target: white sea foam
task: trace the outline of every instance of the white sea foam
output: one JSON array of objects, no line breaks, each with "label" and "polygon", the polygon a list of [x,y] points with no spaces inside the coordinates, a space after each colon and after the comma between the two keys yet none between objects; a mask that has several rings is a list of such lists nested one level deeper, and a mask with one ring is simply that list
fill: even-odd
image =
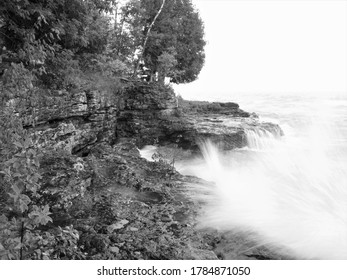
[{"label": "white sea foam", "polygon": [[[283,101],[282,107],[276,109],[284,111],[282,115],[278,112],[280,125],[294,129],[278,140],[267,132],[254,130],[247,133],[248,149],[237,150],[226,153],[219,151],[210,141],[203,144],[201,148],[204,156],[203,160],[185,164],[188,173],[216,182],[216,188],[211,188],[206,200],[206,206],[202,211],[201,226],[214,227],[221,230],[230,230],[237,229],[256,233],[258,243],[272,245],[280,248],[297,258],[314,259],[347,259],[347,133],[346,124],[341,121],[341,111],[335,111],[335,107],[329,107],[325,102],[298,104],[294,107],[286,108]],[[329,104],[342,106],[338,101]],[[270,109],[280,106],[276,104]],[[343,112],[347,116],[347,109]]]},{"label": "white sea foam", "polygon": [[154,161],[152,157],[155,152],[156,152],[157,148],[156,146],[152,145],[147,145],[145,146],[141,149],[139,150],[140,154],[141,157],[147,159],[149,161]]}]

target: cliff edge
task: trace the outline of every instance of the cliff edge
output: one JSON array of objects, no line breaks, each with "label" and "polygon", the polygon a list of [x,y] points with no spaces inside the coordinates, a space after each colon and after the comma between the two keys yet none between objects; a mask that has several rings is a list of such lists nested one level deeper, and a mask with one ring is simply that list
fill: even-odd
[{"label": "cliff edge", "polygon": [[[18,113],[27,131],[36,139],[35,148],[40,150],[39,167],[41,191],[39,198],[49,204],[52,221],[38,229],[49,235],[50,242],[39,245],[40,255],[35,250],[26,257],[32,259],[45,257],[53,259],[213,259],[228,258],[243,259],[266,258],[281,258],[264,247],[250,249],[255,245],[243,235],[217,232],[212,230],[197,230],[195,218],[201,206],[188,195],[195,184],[211,184],[198,178],[181,175],[170,165],[162,161],[150,162],[140,157],[139,148],[149,144],[164,145],[176,144],[179,148],[199,153],[199,141],[210,139],[224,149],[238,148],[247,145],[245,131],[255,126],[282,135],[279,126],[259,122],[257,116],[243,111],[234,103],[191,102],[178,100],[170,87],[136,81],[127,81],[122,87],[111,93],[100,90],[76,89],[69,91],[45,91],[40,98],[25,101],[24,110]],[[226,238],[242,245],[227,254],[220,248]],[[4,204],[0,204],[3,212],[8,216],[16,215]],[[24,100],[11,99],[6,105],[10,107]],[[65,230],[63,235],[55,235],[58,228]]]}]

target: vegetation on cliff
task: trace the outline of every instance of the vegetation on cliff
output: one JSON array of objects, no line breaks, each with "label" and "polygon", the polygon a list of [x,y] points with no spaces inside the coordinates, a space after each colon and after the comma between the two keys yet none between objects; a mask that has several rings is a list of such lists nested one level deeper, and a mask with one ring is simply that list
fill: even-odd
[{"label": "vegetation on cliff", "polygon": [[98,72],[107,77],[139,75],[138,66],[147,71],[149,78],[153,80],[155,75],[161,78],[168,76],[176,83],[189,82],[195,80],[201,69],[204,62],[204,38],[203,25],[198,13],[194,8],[190,0],[178,1],[169,1],[153,0],[149,1],[131,0],[127,1],[105,0],[60,0],[56,1],[30,0],[18,1],[4,0],[0,9],[0,52],[1,74],[7,77],[19,71],[28,71],[28,78],[33,79],[32,84],[54,88],[78,87],[90,77],[85,74]]},{"label": "vegetation on cliff", "polygon": [[[181,206],[172,206],[174,201],[167,189],[174,184],[167,181],[167,176],[174,176],[175,172],[164,164],[151,163],[142,170],[136,167],[140,158],[138,154],[129,160],[124,159],[137,147],[110,146],[119,138],[115,126],[117,110],[122,107],[121,95],[124,81],[140,77],[163,84],[165,75],[178,84],[196,79],[204,61],[203,24],[190,0],[179,1],[101,0],[3,0],[0,9],[0,218],[0,259],[35,259],[184,258],[182,238],[174,237],[173,233],[183,229],[184,220],[178,221],[173,216]],[[131,193],[146,191],[142,196],[136,195],[135,206],[126,205],[127,197],[115,190],[122,187],[129,188]],[[152,229],[155,224],[160,231],[150,236],[140,229],[149,225]],[[136,218],[130,217],[129,207],[144,214]],[[148,174],[147,184],[135,174]],[[105,161],[115,168],[112,174],[108,173]],[[155,185],[150,178],[150,172],[156,174]],[[130,235],[134,235],[137,242],[129,243]],[[100,143],[104,144],[102,153],[96,148]],[[147,205],[144,196],[155,206]],[[111,158],[105,156],[105,151],[109,151]],[[116,222],[126,221],[121,227]],[[128,152],[122,156],[123,148]]]},{"label": "vegetation on cliff", "polygon": [[[229,128],[219,120],[219,116],[242,118],[251,116],[232,103],[189,102],[176,98],[173,89],[163,83],[165,75],[177,83],[190,82],[197,78],[204,61],[203,25],[190,0],[131,0],[127,1],[105,0],[3,0],[0,9],[0,259],[217,259],[214,249],[220,236],[196,230],[194,218],[200,205],[188,197],[189,185],[206,184],[201,179],[179,175],[173,167],[179,149],[198,151],[197,139],[209,137],[229,148],[241,147],[244,143],[244,129],[240,126]],[[141,158],[137,148],[149,144],[159,144],[167,146],[157,152],[157,161],[151,162]]]}]

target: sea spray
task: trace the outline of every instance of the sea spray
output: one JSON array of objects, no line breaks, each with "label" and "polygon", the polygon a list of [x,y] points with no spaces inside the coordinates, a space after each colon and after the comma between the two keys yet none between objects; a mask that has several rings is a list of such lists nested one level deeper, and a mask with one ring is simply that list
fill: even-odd
[{"label": "sea spray", "polygon": [[246,131],[247,147],[258,150],[265,149],[271,149],[273,146],[277,141],[277,135],[267,130],[263,129],[250,129]]},{"label": "sea spray", "polygon": [[[201,220],[201,226],[214,227],[221,230],[240,230],[255,233],[259,244],[266,244],[280,248],[285,252],[298,258],[313,259],[347,259],[347,177],[345,167],[336,160],[336,155],[329,157],[326,150],[317,136],[316,128],[312,128],[312,138],[310,143],[299,148],[290,141],[280,140],[276,141],[268,133],[258,132],[247,133],[249,148],[241,153],[247,153],[247,161],[240,161],[240,156],[240,152],[222,153],[210,142],[204,143],[201,148],[206,164],[204,174],[209,173],[209,177],[216,183],[216,188],[211,191],[211,197],[208,201]],[[323,139],[325,144],[327,139]]]},{"label": "sea spray", "polygon": [[261,121],[278,123],[284,132],[284,136],[259,130],[256,126],[246,132],[247,147],[230,151],[220,151],[211,143],[207,142],[201,146],[205,159],[195,157],[174,164],[180,173],[187,175],[193,175],[216,183],[197,187],[192,190],[192,196],[202,202],[204,206],[201,213],[200,226],[229,231],[239,230],[248,233],[259,245],[266,244],[295,258],[312,259],[347,259],[347,98],[346,94],[336,96],[330,95],[289,95],[267,94],[243,95],[232,97],[248,112],[256,111]]}]

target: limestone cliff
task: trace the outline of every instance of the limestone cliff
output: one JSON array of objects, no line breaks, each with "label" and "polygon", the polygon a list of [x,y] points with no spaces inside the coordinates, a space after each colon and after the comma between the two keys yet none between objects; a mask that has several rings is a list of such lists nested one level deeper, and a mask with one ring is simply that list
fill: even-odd
[{"label": "limestone cliff", "polygon": [[172,89],[163,86],[143,84],[133,84],[124,89],[123,101],[118,120],[118,135],[122,137],[130,137],[136,139],[136,142],[139,147],[150,144],[156,143],[160,145],[165,145],[174,143],[182,148],[197,151],[199,142],[209,139],[217,144],[223,149],[231,149],[244,147],[247,144],[245,134],[247,129],[259,128],[279,136],[283,133],[278,125],[259,122],[256,114],[250,114],[240,109],[238,104],[230,102],[228,103],[218,103],[183,101],[178,102]]},{"label": "limestone cliff", "polygon": [[[53,231],[56,226],[64,227],[72,225],[78,232],[78,246],[70,252],[65,250],[54,253],[60,258],[101,259],[211,259],[224,258],[218,246],[223,236],[216,232],[196,230],[195,225],[195,217],[201,206],[187,195],[192,184],[210,184],[198,178],[183,176],[175,171],[171,166],[162,162],[150,162],[140,157],[138,147],[154,143],[161,145],[175,144],[182,148],[198,151],[199,141],[209,138],[225,149],[246,146],[245,131],[256,127],[282,134],[280,129],[277,125],[259,123],[257,117],[241,110],[236,103],[183,102],[176,99],[173,89],[155,84],[148,84],[141,82],[128,82],[115,92],[86,89],[68,91],[43,91],[42,96],[32,101],[26,100],[25,109],[21,116],[25,123],[25,127],[38,139],[38,144],[44,152],[40,164],[42,192],[41,196],[49,205],[53,221],[45,230]],[[242,243],[239,250],[232,249],[232,255],[240,259],[251,258],[255,255],[268,258],[280,258],[263,248],[256,248],[257,252],[253,252],[254,244],[236,235],[232,235],[233,242]],[[12,100],[9,105],[14,104],[22,100]]]},{"label": "limestone cliff", "polygon": [[130,138],[135,140],[138,147],[150,144],[166,145],[174,143],[182,148],[197,151],[199,142],[203,140],[209,139],[218,144],[223,149],[239,148],[246,145],[245,130],[257,128],[267,130],[274,134],[281,135],[281,130],[277,125],[259,122],[256,116],[243,111],[236,103],[179,102],[171,88],[157,84],[149,84],[141,82],[128,82],[119,90],[111,93],[100,90],[81,89],[69,91],[45,91],[34,106],[27,104],[28,109],[22,117],[26,120],[26,127],[40,135],[42,146],[60,147],[73,154],[86,155],[92,146],[98,143],[113,143],[122,138]]}]

